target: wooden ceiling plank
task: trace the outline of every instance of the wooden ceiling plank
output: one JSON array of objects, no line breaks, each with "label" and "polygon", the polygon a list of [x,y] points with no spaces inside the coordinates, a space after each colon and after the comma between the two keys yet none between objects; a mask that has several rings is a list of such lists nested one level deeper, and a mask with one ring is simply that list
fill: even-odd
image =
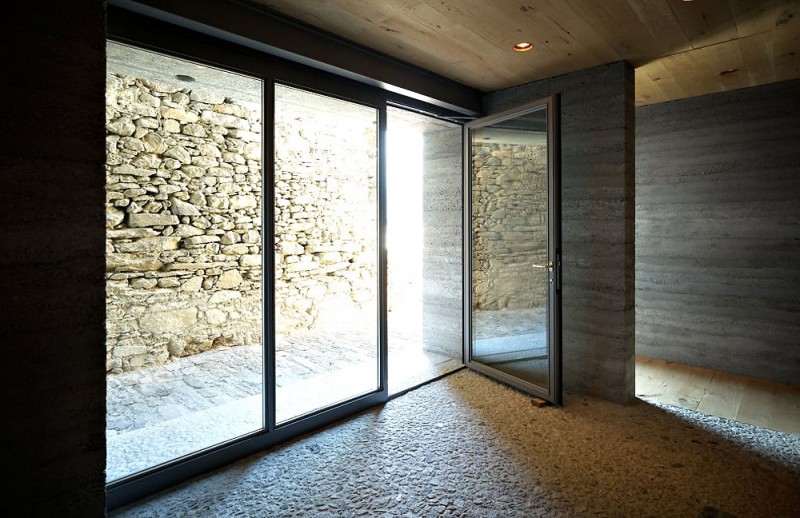
[{"label": "wooden ceiling plank", "polygon": [[793,24],[785,24],[777,28],[773,34],[773,46],[775,70],[775,76],[777,81],[781,81],[800,78],[800,32],[796,29],[797,22]]},{"label": "wooden ceiling plank", "polygon": [[367,41],[366,34],[373,34],[374,28],[379,27],[387,16],[383,13],[372,9],[359,10],[341,0],[332,1],[328,0],[257,0],[261,4],[316,27],[377,50],[383,51],[380,40],[374,41]]},{"label": "wooden ceiling plank", "polygon": [[668,70],[665,66],[662,59],[657,59],[637,68],[636,74],[643,73],[670,99],[681,99],[689,96],[688,92],[676,79],[672,71]]},{"label": "wooden ceiling plank", "polygon": [[325,28],[325,21],[330,19],[330,13],[335,11],[335,7],[325,0],[320,1],[316,10],[310,9],[310,0],[299,0],[290,3],[282,0],[255,0],[255,3],[282,14],[289,17],[299,20],[319,28]]},{"label": "wooden ceiling plank", "polygon": [[773,21],[774,23],[773,30],[789,25],[793,25],[796,27],[800,20],[798,20],[798,16],[800,16],[800,0],[773,0],[774,4],[774,16]]},{"label": "wooden ceiling plank", "polygon": [[[491,41],[458,24],[454,23],[428,5],[421,3],[409,13],[409,19],[420,27],[424,27],[426,35],[418,39],[424,50],[433,54],[437,60],[445,59],[449,62],[454,59],[463,60],[465,67],[465,73],[460,82],[478,80],[482,91],[491,91],[502,87],[510,82],[517,84],[526,81],[529,76],[538,72],[534,62],[529,56],[516,53],[510,47],[501,48]],[[512,53],[520,58],[518,66],[511,68],[506,65]]]},{"label": "wooden ceiling plank", "polygon": [[[283,12],[300,13],[296,17],[308,23],[315,16],[324,15],[324,22],[316,24],[320,28],[333,32],[358,43],[432,71],[449,78],[480,89],[492,88],[507,81],[516,82],[521,80],[499,63],[486,63],[478,56],[456,42],[445,44],[434,31],[426,31],[416,26],[405,4],[396,3],[388,10],[373,3],[356,0],[338,0],[334,2],[317,2],[313,0],[292,0]],[[447,47],[447,69],[442,66],[441,56],[435,49]],[[272,7],[279,2],[272,0]]]},{"label": "wooden ceiling plank", "polygon": [[667,94],[641,69],[635,70],[635,102],[636,106],[646,105],[666,101],[668,98]]},{"label": "wooden ceiling plank", "polygon": [[[489,0],[251,0],[347,39],[484,91],[491,91],[624,59],[636,66],[637,104],[649,103],[798,77],[800,0],[716,0],[685,2],[678,0]],[[531,40],[536,49],[529,53],[513,53],[509,47],[521,40]],[[728,68],[740,68],[739,74],[722,78],[719,73]]]},{"label": "wooden ceiling plank", "polygon": [[737,38],[736,22],[729,3],[724,0],[719,0],[712,2],[686,2],[679,0],[670,0],[670,5],[679,23],[691,44],[692,48],[697,48]]},{"label": "wooden ceiling plank", "polygon": [[[514,52],[512,49],[513,43],[498,42],[498,39],[491,40],[481,35],[476,33],[460,24],[454,24],[450,18],[426,3],[419,3],[409,14],[411,18],[421,25],[438,34],[443,35],[453,42],[460,44],[478,56],[485,56],[490,52],[494,58],[506,58]],[[537,70],[533,64],[527,64],[526,67],[534,71]],[[490,62],[498,60],[489,58]]]},{"label": "wooden ceiling plank", "polygon": [[774,64],[773,37],[774,31],[769,31],[739,39],[737,42],[740,48],[744,63],[744,69],[750,80],[750,86],[755,86],[770,83],[776,80]]},{"label": "wooden ceiling plank", "polygon": [[570,2],[574,11],[580,16],[601,35],[621,58],[629,61],[635,65],[646,62],[661,54],[659,46],[637,18],[637,14],[631,9],[627,2],[609,2],[605,0],[576,0]]},{"label": "wooden ceiling plank", "polygon": [[681,52],[691,49],[691,45],[667,0],[626,0],[639,20],[649,32],[659,49],[659,56]]},{"label": "wooden ceiling plank", "polygon": [[447,60],[447,76],[462,83],[474,85],[483,91],[488,91],[508,82],[519,82],[524,80],[525,75],[522,70],[512,70],[502,65],[502,60],[492,55],[498,52],[484,40],[477,50],[465,43],[479,38],[461,26],[451,26],[451,30],[457,34],[458,38],[449,38],[443,41],[441,35],[409,19],[397,17],[385,20],[383,27],[392,32],[386,38],[395,42],[397,50],[391,53],[402,57],[413,56],[415,64],[434,71],[441,66],[442,58]]},{"label": "wooden ceiling plank", "polygon": [[[549,48],[534,40],[534,51],[522,53],[514,52],[512,48],[514,44],[524,39],[519,18],[511,26],[501,13],[493,13],[487,23],[481,23],[482,17],[475,14],[477,9],[485,8],[485,4],[469,2],[439,2],[427,1],[417,7],[413,15],[419,23],[441,25],[440,33],[449,35],[469,48],[479,57],[506,70],[505,74],[514,72],[514,79],[503,82],[495,80],[486,85],[476,85],[480,90],[491,91],[549,76],[551,64],[560,57]],[[464,29],[458,34],[453,34],[450,28],[456,25]]]},{"label": "wooden ceiling plank", "polygon": [[739,38],[774,30],[775,26],[775,0],[728,0],[735,19],[737,33]]},{"label": "wooden ceiling plank", "polygon": [[725,42],[701,48],[693,52],[704,59],[710,71],[715,74],[716,84],[710,80],[708,86],[709,91],[725,91],[750,86],[749,76],[744,69],[744,60],[741,53],[738,39]]},{"label": "wooden ceiling plank", "polygon": [[685,52],[668,56],[659,61],[664,64],[665,68],[671,72],[677,81],[687,93],[687,97],[702,95],[716,91],[717,85],[717,77],[713,71],[709,68],[707,63],[696,50]]},{"label": "wooden ceiling plank", "polygon": [[589,54],[595,57],[595,64],[614,62],[623,59],[596,30],[564,0],[541,0],[531,4],[522,14],[531,20],[537,34],[540,34],[544,42],[549,45],[548,37],[552,35],[555,29]]},{"label": "wooden ceiling plank", "polygon": [[[546,56],[547,66],[539,67],[544,74],[535,79],[540,79],[616,61],[622,59],[587,25],[581,22],[579,17],[567,8],[563,2],[551,3],[545,2],[533,2],[520,6],[516,2],[514,10],[504,11],[504,26],[518,27],[521,21],[524,32],[520,33],[504,31],[512,36],[507,36],[505,41],[511,44],[518,34],[531,37],[533,44],[537,46],[538,52]],[[510,19],[515,20],[516,25],[511,25]]]},{"label": "wooden ceiling plank", "polygon": [[[527,17],[523,18],[514,12],[492,9],[488,17],[480,15],[488,4],[481,1],[450,1],[430,2],[431,7],[488,40],[502,41],[510,48],[515,43],[529,38],[532,31],[536,31],[532,43],[536,46],[532,52],[519,54],[522,56],[533,56],[537,73],[530,76],[525,82],[546,78],[566,72],[586,68],[600,64],[568,33],[555,26],[546,18],[536,19],[536,12],[529,13]],[[520,58],[512,54],[501,60],[512,64]],[[510,17],[514,18],[513,23],[509,21]]]}]

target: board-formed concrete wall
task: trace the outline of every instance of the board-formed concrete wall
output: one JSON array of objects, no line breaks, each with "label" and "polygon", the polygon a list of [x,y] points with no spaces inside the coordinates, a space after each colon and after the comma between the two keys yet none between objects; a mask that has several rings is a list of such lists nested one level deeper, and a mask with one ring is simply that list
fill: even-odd
[{"label": "board-formed concrete wall", "polygon": [[12,516],[105,517],[105,399],[104,338],[103,95],[105,68],[105,4],[98,0],[65,3],[33,0],[5,7],[0,39],[11,78],[2,85],[2,100],[0,169],[3,177],[0,258],[0,291],[3,295],[3,310],[0,314],[0,363],[2,384],[5,452],[3,461],[5,512]]},{"label": "board-formed concrete wall", "polygon": [[796,80],[637,108],[636,207],[636,262],[637,354],[709,368],[794,384],[800,383],[800,184],[800,81]]},{"label": "board-formed concrete wall", "polygon": [[463,239],[462,126],[445,126],[441,129],[425,131],[423,141],[423,261],[423,347],[427,350],[439,353],[460,361],[463,349],[463,316],[462,243]]},{"label": "board-formed concrete wall", "polygon": [[626,62],[617,62],[492,93],[485,96],[485,113],[496,113],[554,94],[560,94],[561,135],[563,282],[563,374],[564,389],[623,403],[634,397],[634,123],[634,96],[633,69]]}]

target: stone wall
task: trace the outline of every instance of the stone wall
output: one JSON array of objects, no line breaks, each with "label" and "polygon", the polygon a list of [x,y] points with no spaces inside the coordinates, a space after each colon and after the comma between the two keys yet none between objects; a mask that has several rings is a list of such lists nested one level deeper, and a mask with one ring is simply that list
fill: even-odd
[{"label": "stone wall", "polygon": [[[262,342],[262,182],[260,109],[219,95],[112,73],[107,75],[106,126],[106,215],[107,371],[119,372],[223,346]],[[321,308],[330,307],[339,312],[375,296],[375,248],[363,245],[364,236],[376,235],[376,227],[364,213],[374,216],[375,156],[374,139],[341,139],[342,128],[333,124],[307,123],[306,113],[289,103],[276,114],[275,217],[275,288],[277,333],[288,333],[320,323]],[[372,175],[358,173],[371,166]]]},{"label": "stone wall", "polygon": [[112,73],[107,76],[106,114],[107,276],[107,370],[117,372],[226,344],[257,343],[261,340],[261,134],[260,113],[220,96]]},{"label": "stone wall", "polygon": [[544,265],[547,261],[547,146],[487,143],[476,143],[472,146],[473,156],[473,300],[474,310],[522,309],[544,306],[547,302],[547,271],[533,268],[532,264]]},{"label": "stone wall", "polygon": [[[279,87],[276,91],[275,132],[275,265],[276,333],[287,334],[330,326],[341,330],[347,320],[354,324],[362,319],[363,312],[372,326],[377,309],[377,120],[371,118],[371,110],[339,100],[324,97],[287,87]],[[278,340],[276,346],[282,349],[284,341]]]}]

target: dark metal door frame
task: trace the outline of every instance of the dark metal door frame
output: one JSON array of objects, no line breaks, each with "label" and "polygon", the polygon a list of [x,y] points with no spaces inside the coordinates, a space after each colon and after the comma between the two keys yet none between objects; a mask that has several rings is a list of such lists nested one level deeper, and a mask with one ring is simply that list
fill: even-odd
[{"label": "dark metal door frame", "polygon": [[[562,404],[561,357],[561,312],[562,278],[560,169],[560,142],[559,99],[556,94],[548,97],[469,122],[464,127],[464,223],[464,288],[464,318],[464,358],[467,367],[528,393],[539,397],[557,405]],[[543,108],[547,109],[548,181],[548,224],[548,261],[552,263],[548,285],[547,344],[549,367],[547,388],[534,384],[475,360],[472,353],[473,335],[472,315],[473,291],[473,278],[472,169],[472,130],[511,119]]]}]

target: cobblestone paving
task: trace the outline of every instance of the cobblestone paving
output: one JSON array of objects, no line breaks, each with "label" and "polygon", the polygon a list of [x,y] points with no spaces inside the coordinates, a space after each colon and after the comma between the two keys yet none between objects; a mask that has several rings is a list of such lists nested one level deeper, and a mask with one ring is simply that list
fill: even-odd
[{"label": "cobblestone paving", "polygon": [[[261,344],[221,348],[156,366],[107,377],[107,476],[110,481],[259,429],[263,424],[263,354]],[[375,389],[377,380],[375,337],[349,332],[317,331],[300,335],[280,337],[276,358],[277,404],[278,422]],[[419,383],[461,365],[447,357],[421,351],[419,334],[401,330],[391,335],[392,357],[406,359],[399,375],[409,377],[399,383]]]},{"label": "cobblestone paving", "polygon": [[740,518],[794,517],[800,505],[800,437],[684,410],[641,402],[623,406],[569,394],[564,408],[535,408],[525,395],[472,372],[461,371],[345,421],[113,512],[109,517],[426,517],[672,517],[733,516]]}]

